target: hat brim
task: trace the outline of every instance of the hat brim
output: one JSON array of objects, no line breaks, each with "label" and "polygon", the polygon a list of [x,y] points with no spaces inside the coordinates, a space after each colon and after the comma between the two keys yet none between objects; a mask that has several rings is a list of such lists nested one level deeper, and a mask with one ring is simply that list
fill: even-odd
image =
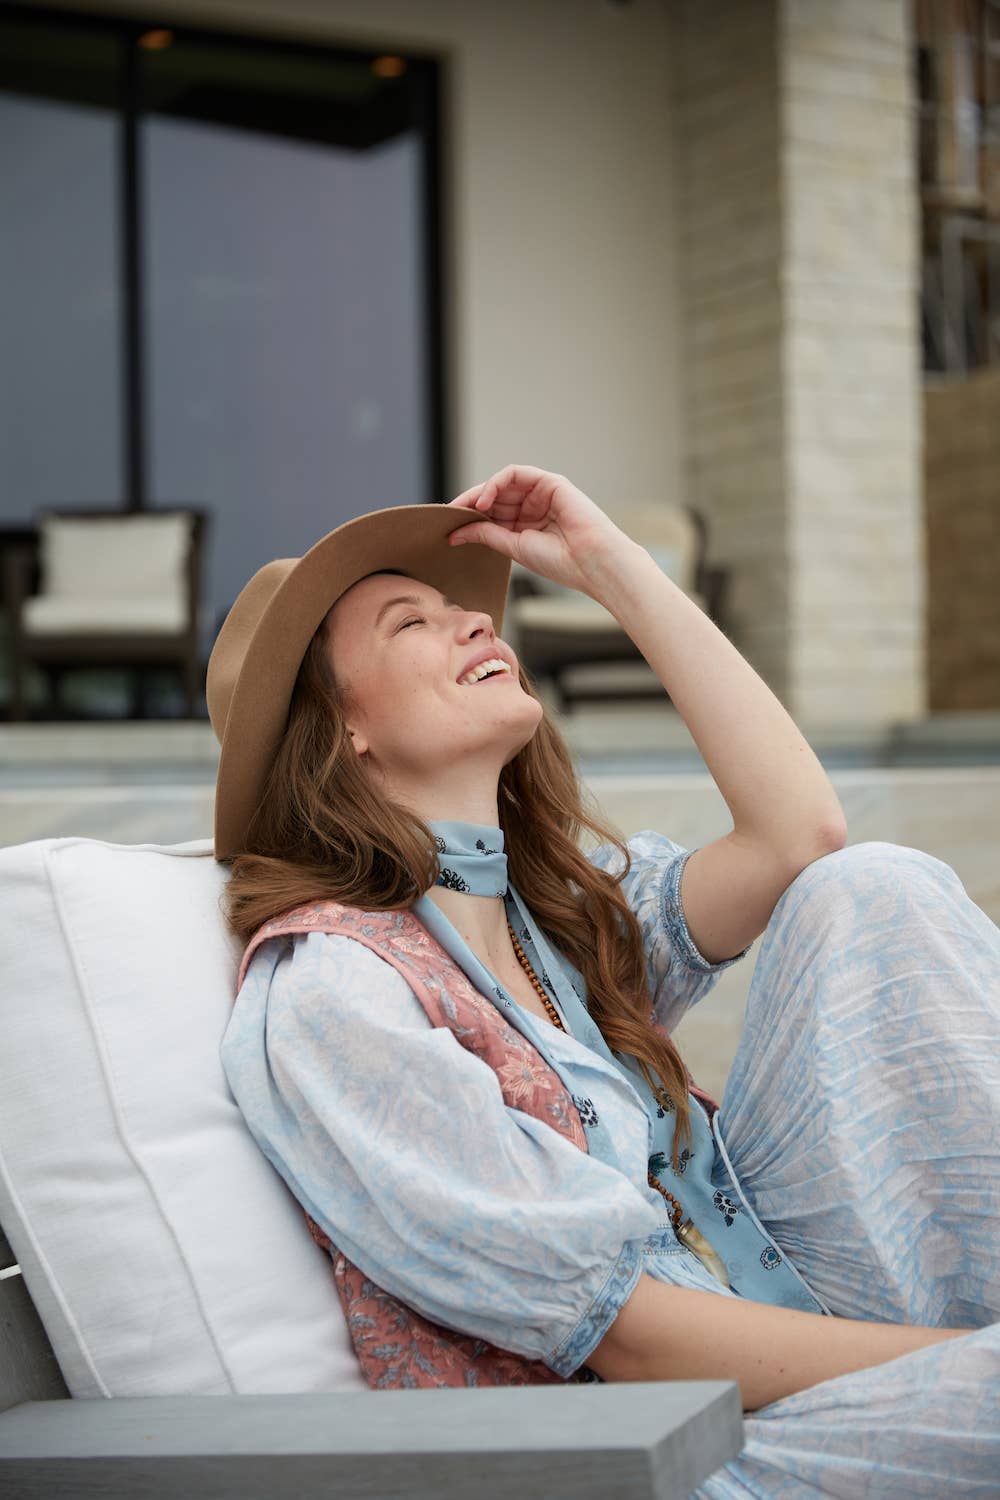
[{"label": "hat brim", "polygon": [[350,520],[326,535],[290,567],[254,626],[230,700],[222,739],[215,798],[215,859],[231,858],[242,850],[246,830],[259,803],[263,787],[286,728],[292,692],[303,657],[318,626],[337,599],[364,576],[382,570],[402,571],[436,588],[466,608],[487,611],[498,634],[501,630],[511,567],[510,560],[482,544],[471,543],[452,548],[446,539],[454,530],[481,518],[467,509],[437,504],[391,507]]}]

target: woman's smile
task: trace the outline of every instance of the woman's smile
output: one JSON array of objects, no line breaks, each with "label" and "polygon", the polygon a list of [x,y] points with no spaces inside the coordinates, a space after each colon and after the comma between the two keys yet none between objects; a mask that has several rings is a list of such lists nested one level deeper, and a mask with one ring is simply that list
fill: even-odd
[{"label": "woman's smile", "polygon": [[493,680],[498,677],[513,677],[513,672],[508,662],[494,653],[476,661],[463,672],[458,679],[460,685],[471,685],[484,680]]}]

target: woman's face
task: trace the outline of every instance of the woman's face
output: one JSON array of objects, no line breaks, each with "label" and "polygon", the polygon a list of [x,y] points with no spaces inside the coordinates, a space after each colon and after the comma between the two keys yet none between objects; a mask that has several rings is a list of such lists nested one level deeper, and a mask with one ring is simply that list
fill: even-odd
[{"label": "woman's face", "polygon": [[[496,774],[532,736],[543,714],[542,704],[521,688],[514,651],[494,634],[491,616],[454,605],[432,586],[404,576],[380,572],[361,580],[341,597],[326,616],[333,674],[348,700],[347,720],[355,750],[401,791],[463,772]],[[475,669],[490,661],[501,666],[484,678],[477,679]]]}]

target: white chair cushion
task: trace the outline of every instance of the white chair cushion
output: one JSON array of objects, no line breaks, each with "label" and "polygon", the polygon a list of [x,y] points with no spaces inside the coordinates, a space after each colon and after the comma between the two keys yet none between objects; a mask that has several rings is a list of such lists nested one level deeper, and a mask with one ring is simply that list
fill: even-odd
[{"label": "white chair cushion", "polygon": [[107,632],[116,635],[183,634],[188,624],[186,601],[176,594],[166,597],[70,597],[42,594],[25,599],[22,611],[22,628],[28,635],[99,634]]},{"label": "white chair cushion", "polygon": [[226,1083],[217,1052],[233,1003],[239,948],[218,907],[228,872],[213,859],[211,840],[171,846],[124,845],[61,837],[0,849],[3,972],[0,1011],[0,1217],[72,1394],[78,1397],[364,1389],[332,1277],[332,1262],[311,1240],[300,1209],[247,1130]]},{"label": "white chair cushion", "polygon": [[74,517],[43,515],[39,522],[42,593],[65,599],[98,599],[122,597],[184,598],[186,594],[185,565],[191,537],[192,516],[181,513],[153,513],[103,517]]},{"label": "white chair cushion", "polygon": [[621,627],[613,615],[589,597],[569,590],[565,598],[548,593],[521,596],[512,602],[512,609],[519,629],[531,628],[565,632],[605,632],[612,636],[621,633]]},{"label": "white chair cushion", "polygon": [[[570,591],[566,599],[547,594],[525,595],[513,600],[510,607],[518,630],[535,629],[570,634],[604,633],[611,637],[622,633],[622,629],[613,615],[587,596]],[[703,598],[695,592],[687,595],[704,610]]]}]

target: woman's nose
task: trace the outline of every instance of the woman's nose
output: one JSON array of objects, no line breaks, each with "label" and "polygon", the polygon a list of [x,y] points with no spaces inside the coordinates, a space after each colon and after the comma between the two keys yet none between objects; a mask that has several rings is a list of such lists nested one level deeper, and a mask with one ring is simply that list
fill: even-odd
[{"label": "woman's nose", "polygon": [[464,618],[461,628],[462,639],[473,640],[478,634],[484,634],[493,639],[494,633],[492,618],[484,612],[468,612]]}]

